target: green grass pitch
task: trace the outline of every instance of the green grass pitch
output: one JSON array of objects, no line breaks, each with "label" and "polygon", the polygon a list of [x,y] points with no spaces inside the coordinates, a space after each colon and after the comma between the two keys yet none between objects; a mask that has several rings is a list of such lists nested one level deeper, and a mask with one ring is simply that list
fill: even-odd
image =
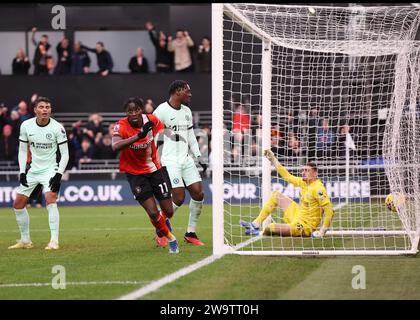
[{"label": "green grass pitch", "polygon": [[[207,244],[203,247],[194,247],[181,242],[179,255],[170,255],[167,248],[157,248],[153,240],[153,229],[143,209],[135,206],[129,207],[108,206],[104,207],[61,207],[60,251],[51,252],[43,250],[49,239],[48,216],[45,209],[29,209],[31,234],[35,247],[29,250],[7,250],[19,236],[12,209],[0,209],[0,299],[114,299],[204,258],[212,254],[212,227],[211,206],[206,206],[199,222],[199,237]],[[277,257],[228,255],[215,262],[177,280],[142,298],[147,299],[376,299],[420,299],[420,257]],[[184,206],[177,211],[173,221],[174,232],[178,239],[182,239],[188,220],[188,206]],[[366,290],[356,290],[352,288],[352,267],[360,264],[366,268]],[[66,289],[53,289],[51,283],[53,276],[52,269],[56,264],[65,267],[67,284]]]}]

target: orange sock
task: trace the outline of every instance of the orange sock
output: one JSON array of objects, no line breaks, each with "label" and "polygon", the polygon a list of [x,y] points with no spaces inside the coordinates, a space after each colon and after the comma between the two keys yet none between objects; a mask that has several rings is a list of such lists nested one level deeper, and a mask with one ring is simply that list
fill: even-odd
[{"label": "orange sock", "polygon": [[171,240],[174,238],[173,234],[170,232],[168,226],[166,225],[165,218],[164,214],[159,213],[157,220],[154,220],[150,219],[151,222],[155,227],[157,231],[158,236],[164,236]]}]

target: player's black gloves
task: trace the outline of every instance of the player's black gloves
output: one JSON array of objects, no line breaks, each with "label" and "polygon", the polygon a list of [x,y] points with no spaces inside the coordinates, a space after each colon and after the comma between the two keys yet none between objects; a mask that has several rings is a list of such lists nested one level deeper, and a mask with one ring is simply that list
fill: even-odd
[{"label": "player's black gloves", "polygon": [[199,157],[199,163],[203,170],[202,173],[205,174],[208,167],[208,165],[201,160],[200,159]]},{"label": "player's black gloves", "polygon": [[152,128],[153,128],[154,124],[152,121],[148,121],[137,134],[139,139],[141,139],[145,137]]},{"label": "player's black gloves", "polygon": [[60,188],[61,184],[61,182],[62,174],[61,174],[57,172],[50,180],[49,183],[49,187],[52,193],[53,192],[58,192]]},{"label": "player's black gloves", "polygon": [[19,180],[21,185],[26,186],[24,187],[29,187],[27,183],[26,173],[21,173],[20,176]]}]

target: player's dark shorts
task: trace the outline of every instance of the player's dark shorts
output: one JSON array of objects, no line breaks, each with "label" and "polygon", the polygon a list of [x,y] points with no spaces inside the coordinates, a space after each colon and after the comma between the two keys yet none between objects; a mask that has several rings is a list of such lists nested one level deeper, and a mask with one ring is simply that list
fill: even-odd
[{"label": "player's dark shorts", "polygon": [[150,174],[134,175],[126,173],[127,178],[131,188],[134,197],[140,204],[151,197],[155,196],[158,201],[171,198],[171,194],[172,188],[168,173],[165,166],[160,169]]}]

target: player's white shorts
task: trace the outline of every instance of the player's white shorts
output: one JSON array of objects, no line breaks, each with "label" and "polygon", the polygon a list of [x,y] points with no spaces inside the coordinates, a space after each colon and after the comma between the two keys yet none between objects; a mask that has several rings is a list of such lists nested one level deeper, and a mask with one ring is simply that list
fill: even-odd
[{"label": "player's white shorts", "polygon": [[43,192],[51,192],[51,190],[49,186],[49,180],[56,174],[55,170],[48,171],[44,173],[35,174],[30,172],[30,169],[27,175],[27,181],[28,187],[26,187],[22,185],[20,185],[18,190],[17,193],[23,195],[29,198],[31,194],[35,188],[38,184],[42,184],[43,186]]},{"label": "player's white shorts", "polygon": [[[194,161],[191,157],[187,157],[183,163],[178,163],[171,161],[162,161],[162,165],[166,166],[171,182],[172,188],[185,187],[197,182],[202,181],[201,177]],[[185,181],[185,186],[183,185]]]}]

